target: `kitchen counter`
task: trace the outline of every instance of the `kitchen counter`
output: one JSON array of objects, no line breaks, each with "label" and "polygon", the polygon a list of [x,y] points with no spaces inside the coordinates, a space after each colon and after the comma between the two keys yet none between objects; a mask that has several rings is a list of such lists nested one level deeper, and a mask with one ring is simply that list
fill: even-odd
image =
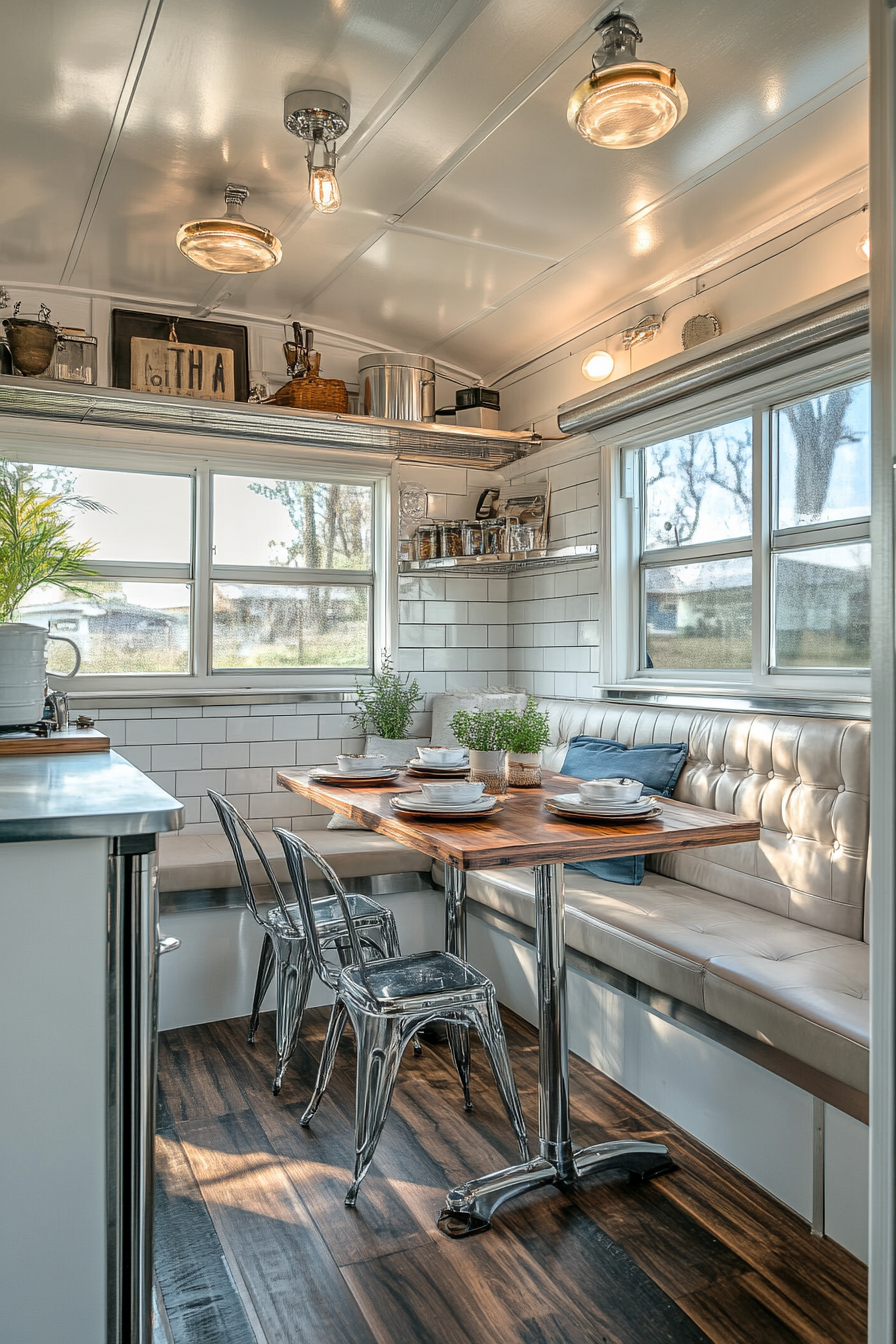
[{"label": "kitchen counter", "polygon": [[51,757],[11,757],[0,760],[0,842],[15,842],[151,835],[181,828],[183,806],[115,752]]}]

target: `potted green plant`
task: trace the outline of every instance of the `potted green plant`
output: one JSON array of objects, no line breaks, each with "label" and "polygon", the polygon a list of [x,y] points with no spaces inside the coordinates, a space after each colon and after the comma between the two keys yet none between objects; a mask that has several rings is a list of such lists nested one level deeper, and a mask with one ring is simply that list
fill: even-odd
[{"label": "potted green plant", "polygon": [[499,796],[505,792],[508,785],[507,762],[508,747],[514,726],[521,716],[515,710],[496,710],[459,711],[452,718],[449,725],[459,744],[468,749],[470,760],[470,780],[482,780],[485,784],[485,792]]},{"label": "potted green plant", "polygon": [[510,725],[509,738],[509,786],[514,787],[535,787],[541,784],[541,749],[550,743],[550,731],[547,713],[539,711],[534,697],[529,697],[524,712],[517,716],[515,725]]},{"label": "potted green plant", "polygon": [[384,651],[381,660],[380,671],[372,675],[368,687],[356,683],[358,709],[352,718],[359,730],[366,735],[366,752],[385,755],[391,765],[403,765],[419,746],[428,745],[429,738],[409,736],[415,708],[423,699],[418,682],[402,676],[394,670],[390,656]]}]

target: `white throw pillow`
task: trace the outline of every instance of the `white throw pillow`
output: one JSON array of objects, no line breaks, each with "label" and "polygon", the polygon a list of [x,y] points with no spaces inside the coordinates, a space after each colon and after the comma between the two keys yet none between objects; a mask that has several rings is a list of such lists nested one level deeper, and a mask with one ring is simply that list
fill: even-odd
[{"label": "white throw pillow", "polygon": [[433,697],[431,739],[433,745],[449,747],[458,745],[456,738],[449,728],[449,724],[454,714],[461,710],[473,713],[479,710],[510,709],[522,712],[526,706],[528,695],[527,691],[509,688],[505,690],[469,690],[438,693]]}]

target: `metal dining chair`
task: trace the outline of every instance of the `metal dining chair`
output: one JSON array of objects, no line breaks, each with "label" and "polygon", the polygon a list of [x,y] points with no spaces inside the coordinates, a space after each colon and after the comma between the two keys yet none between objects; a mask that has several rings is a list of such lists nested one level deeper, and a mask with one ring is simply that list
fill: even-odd
[{"label": "metal dining chair", "polygon": [[[318,975],[334,986],[336,996],[312,1098],[299,1123],[309,1126],[328,1084],[347,1017],[352,1021],[357,1051],[354,1176],[345,1198],[345,1206],[355,1206],[360,1183],[368,1170],[389,1111],[401,1057],[417,1031],[434,1020],[477,1029],[524,1161],[529,1160],[525,1123],[511,1067],[493,983],[474,968],[447,952],[425,952],[371,961],[366,958],[358,932],[350,918],[350,899],[331,867],[305,840],[282,828],[274,828],[283,847],[290,876],[309,936],[309,950]],[[351,949],[351,963],[336,967],[326,961],[323,941],[311,917],[312,904],[305,860],[310,860],[326,878],[344,915]]]},{"label": "metal dining chair", "polygon": [[[254,1043],[262,1002],[277,969],[276,1043],[277,1061],[272,1093],[279,1094],[288,1063],[295,1050],[308,993],[315,968],[306,937],[307,918],[321,944],[347,962],[355,950],[346,932],[347,920],[366,957],[394,957],[401,954],[393,913],[368,897],[351,893],[343,906],[330,896],[311,900],[307,907],[287,902],[269,862],[251,827],[226,798],[211,790],[207,790],[234,855],[247,908],[265,935],[261,947],[248,1034],[248,1043]],[[260,913],[240,837],[241,833],[254,849],[274,894],[276,905],[266,913]],[[415,1040],[415,1053],[420,1054],[420,1044]]]}]

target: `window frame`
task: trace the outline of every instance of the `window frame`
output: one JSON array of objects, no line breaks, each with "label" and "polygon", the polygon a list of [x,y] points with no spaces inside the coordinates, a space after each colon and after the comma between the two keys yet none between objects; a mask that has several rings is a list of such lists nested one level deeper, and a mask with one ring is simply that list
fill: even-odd
[{"label": "window frame", "polygon": [[[869,518],[858,518],[800,528],[773,530],[773,488],[777,446],[772,440],[774,410],[838,387],[866,380],[871,375],[867,336],[790,361],[784,371],[771,378],[766,370],[627,418],[611,435],[601,434],[602,476],[601,558],[609,580],[602,585],[603,641],[600,684],[605,689],[643,691],[699,689],[751,696],[770,694],[804,698],[829,695],[865,697],[871,692],[868,669],[783,669],[771,663],[773,626],[772,564],[775,553],[795,548],[796,534],[805,546],[869,540]],[[641,668],[643,618],[642,543],[643,527],[641,449],[685,433],[695,432],[750,416],[753,430],[753,536],[749,539],[648,551],[649,565],[739,555],[753,556],[753,655],[750,669],[719,670]]]},{"label": "window frame", "polygon": [[[71,426],[44,426],[42,435],[12,435],[3,443],[2,456],[10,461],[43,463],[67,467],[190,477],[192,484],[191,548],[189,564],[165,565],[152,562],[90,562],[99,579],[188,583],[191,589],[190,667],[188,672],[130,673],[80,673],[64,685],[74,693],[200,694],[283,690],[345,689],[371,674],[376,650],[394,646],[396,585],[390,582],[387,561],[392,530],[391,461],[381,465],[342,463],[332,466],[321,457],[293,455],[279,459],[264,453],[255,458],[230,453],[179,449],[168,452],[151,448],[91,446],[58,442]],[[371,486],[372,492],[370,571],[317,571],[255,567],[214,567],[212,552],[212,476],[216,474],[273,479],[317,480]],[[371,590],[369,662],[365,667],[212,669],[212,585],[216,580],[300,584],[306,576],[338,575],[338,586],[361,584]]]}]

